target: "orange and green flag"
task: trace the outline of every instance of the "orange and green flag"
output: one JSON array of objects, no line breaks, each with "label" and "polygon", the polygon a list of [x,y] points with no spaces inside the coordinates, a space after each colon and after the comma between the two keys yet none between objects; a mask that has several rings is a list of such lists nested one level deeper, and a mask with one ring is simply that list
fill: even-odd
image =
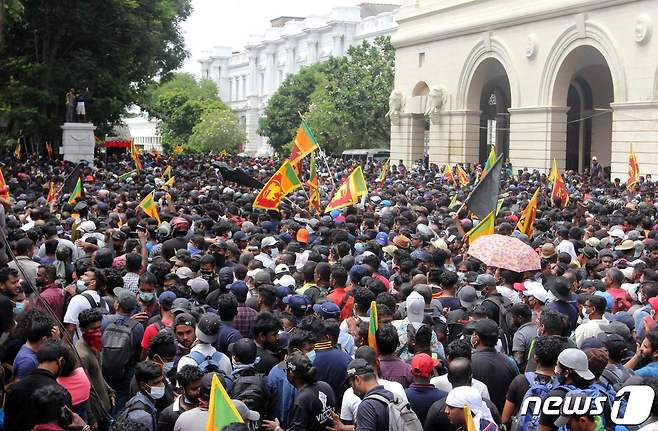
[{"label": "orange and green flag", "polygon": [[295,172],[289,160],[285,160],[283,164],[267,182],[254,200],[253,205],[254,208],[271,209],[277,209],[282,201],[288,194],[301,186],[302,184]]},{"label": "orange and green flag", "polygon": [[317,171],[316,161],[315,156],[315,152],[312,151],[310,161],[310,176],[308,181],[309,193],[309,209],[312,214],[318,214],[320,210],[319,181]]},{"label": "orange and green flag", "polygon": [[468,175],[460,165],[457,165],[456,169],[457,175],[459,182],[462,187],[465,186],[469,185],[470,181]]},{"label": "orange and green flag", "polygon": [[164,184],[164,186],[172,187],[175,183],[175,177],[171,176]]},{"label": "orange and green flag", "polygon": [[206,424],[206,431],[220,431],[226,426],[233,423],[244,423],[243,419],[235,406],[233,402],[220,382],[216,374],[213,374],[208,409],[208,420]]},{"label": "orange and green flag", "polygon": [[54,181],[51,180],[50,183],[49,188],[49,192],[47,196],[47,203],[49,203],[55,200],[55,194],[54,185]]},{"label": "orange and green flag", "polygon": [[316,136],[303,118],[301,124],[298,129],[294,140],[289,159],[292,163],[297,163],[306,156],[319,147]]},{"label": "orange and green flag", "polygon": [[370,307],[370,311],[368,331],[368,345],[372,348],[377,352],[378,351],[376,339],[376,331],[379,326],[378,321],[378,317],[376,301],[372,301]]},{"label": "orange and green flag", "polygon": [[492,211],[466,234],[465,238],[466,238],[469,244],[472,244],[478,237],[493,234],[495,231],[495,222],[494,211]]},{"label": "orange and green flag", "polygon": [[495,163],[497,158],[496,157],[495,147],[492,144],[490,147],[490,151],[481,174],[479,178],[480,178],[480,181],[492,167]]},{"label": "orange and green flag", "polygon": [[144,212],[146,214],[150,217],[156,219],[159,225],[161,223],[160,220],[156,202],[154,200],[154,192],[152,191],[144,197],[144,199],[140,202],[139,206]]},{"label": "orange and green flag", "polygon": [[80,177],[78,177],[76,184],[69,197],[68,202],[70,204],[74,204],[78,198],[80,198],[83,196],[84,192],[82,184],[82,181]]},{"label": "orange and green flag", "polygon": [[537,204],[540,188],[538,187],[523,212],[516,227],[519,232],[526,235],[530,239],[532,239],[534,231],[534,223],[536,218]]},{"label": "orange and green flag", "polygon": [[629,157],[629,177],[627,181],[627,188],[632,188],[639,180],[639,164],[636,156],[634,152],[633,145],[631,144],[630,152]]},{"label": "orange and green flag", "polygon": [[338,188],[331,200],[325,209],[325,213],[338,209],[353,205],[357,202],[360,197],[367,194],[368,192],[366,181],[362,171],[361,166],[357,166]]},{"label": "orange and green flag", "polygon": [[123,181],[135,174],[137,173],[137,170],[132,170],[123,174],[118,177],[119,181]]}]

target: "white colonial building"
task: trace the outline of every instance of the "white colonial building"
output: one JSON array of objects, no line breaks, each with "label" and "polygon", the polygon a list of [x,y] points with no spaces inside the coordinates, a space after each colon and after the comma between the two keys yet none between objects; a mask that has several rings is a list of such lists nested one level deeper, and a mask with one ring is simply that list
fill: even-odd
[{"label": "white colonial building", "polygon": [[632,143],[638,156],[641,174],[658,174],[658,35],[653,35],[658,18],[658,0],[405,0],[398,17],[399,26],[393,37],[396,54],[395,91],[391,98],[392,129],[391,134],[392,161],[402,159],[408,164],[423,157],[425,138],[425,114],[429,114],[429,159],[438,164],[482,161],[486,156],[487,144],[494,144],[499,154],[504,153],[516,168],[528,167],[548,171],[554,157],[560,170],[588,168],[592,156],[597,156],[604,167],[610,167],[612,177],[627,178],[629,148]]},{"label": "white colonial building", "polygon": [[228,47],[216,47],[201,62],[201,77],[214,80],[219,88],[220,98],[232,108],[245,128],[247,140],[243,151],[251,155],[267,155],[272,151],[265,138],[258,135],[258,120],[262,115],[268,99],[288,75],[297,72],[301,67],[313,64],[333,56],[344,55],[350,46],[380,36],[392,34],[397,27],[396,19],[399,5],[365,3],[355,7],[336,7],[325,15],[314,15],[304,18],[283,16],[271,21],[271,27],[265,30],[264,34],[252,36],[242,52],[234,52]]}]

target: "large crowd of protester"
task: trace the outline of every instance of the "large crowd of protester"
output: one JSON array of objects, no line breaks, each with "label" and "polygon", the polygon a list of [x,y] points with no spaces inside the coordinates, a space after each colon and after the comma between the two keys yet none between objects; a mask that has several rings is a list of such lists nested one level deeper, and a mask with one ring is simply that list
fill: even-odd
[{"label": "large crowd of protester", "polygon": [[[584,173],[564,172],[570,203],[565,207],[550,201],[550,183],[543,172],[503,169],[495,233],[514,237],[537,251],[542,268],[521,273],[489,266],[469,255],[469,242],[463,236],[478,223],[462,204],[472,187],[459,187],[443,175],[443,166],[391,162],[391,170],[384,178],[376,161],[362,162],[369,194],[355,205],[325,213],[311,212],[305,186],[292,193],[275,212],[251,207],[258,189],[223,178],[222,168],[239,168],[243,174],[264,184],[281,163],[273,159],[159,154],[143,156],[143,169],[121,178],[134,167],[128,156],[108,156],[80,166],[43,157],[5,158],[1,167],[7,187],[0,192],[0,376],[3,402],[2,428],[9,431],[108,430],[191,431],[207,429],[213,380],[219,381],[243,421],[225,425],[224,431],[438,430],[585,431],[620,429],[614,420],[615,395],[626,385],[644,385],[658,391],[658,204],[655,183],[644,177],[630,190],[617,179],[606,180],[599,166]],[[589,409],[574,413],[524,410],[524,401],[529,397],[609,397],[600,415]],[[323,205],[357,162],[330,157],[318,172]],[[515,228],[535,189],[540,189],[532,237]],[[658,400],[653,400],[642,423],[624,427],[629,431],[658,429]],[[83,181],[82,195],[72,200],[64,185],[75,168]],[[152,191],[158,219],[139,208],[142,198]],[[168,166],[175,182],[163,177]],[[478,171],[469,169],[471,183]]]}]

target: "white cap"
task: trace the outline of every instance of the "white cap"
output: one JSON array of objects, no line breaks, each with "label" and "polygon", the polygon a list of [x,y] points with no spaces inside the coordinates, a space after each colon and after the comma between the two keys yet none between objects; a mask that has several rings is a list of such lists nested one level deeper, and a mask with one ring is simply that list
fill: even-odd
[{"label": "white cap", "polygon": [[280,264],[276,266],[275,270],[275,274],[281,274],[279,273],[289,272],[289,267],[285,264]]},{"label": "white cap", "polygon": [[270,247],[274,246],[276,244],[276,240],[273,237],[269,236],[264,238],[263,238],[261,242],[261,248]]},{"label": "white cap", "polygon": [[422,295],[415,291],[410,293],[405,302],[408,320],[412,323],[422,323],[424,316],[425,301]]},{"label": "white cap", "polygon": [[84,221],[78,226],[78,230],[82,231],[86,233],[94,232],[96,230],[96,226],[94,222],[89,220],[85,221]]}]

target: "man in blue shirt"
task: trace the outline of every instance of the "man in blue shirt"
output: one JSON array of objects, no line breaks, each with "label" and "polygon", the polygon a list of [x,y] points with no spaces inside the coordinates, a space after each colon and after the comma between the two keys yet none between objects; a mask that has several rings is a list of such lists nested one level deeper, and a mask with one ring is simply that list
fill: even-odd
[{"label": "man in blue shirt", "polygon": [[51,336],[55,323],[52,318],[37,309],[24,317],[31,319],[31,324],[27,326],[26,336],[27,340],[20,349],[13,362],[13,370],[15,379],[20,379],[26,376],[38,366],[37,353],[43,343]]},{"label": "man in blue shirt", "polygon": [[646,333],[639,350],[641,358],[651,362],[634,373],[641,377],[658,377],[658,329],[654,328]]},{"label": "man in blue shirt", "polygon": [[137,363],[135,370],[135,378],[139,387],[139,392],[127,402],[119,417],[125,416],[134,422],[138,422],[144,426],[150,431],[156,431],[157,417],[158,413],[155,405],[155,401],[163,397],[165,393],[165,385],[164,376],[160,367],[154,363],[149,361]]},{"label": "man in blue shirt", "polygon": [[342,350],[337,348],[336,345],[340,332],[338,320],[332,319],[327,319],[313,325],[313,335],[315,335],[317,341],[314,346],[315,354],[313,365],[317,370],[317,379],[325,382],[330,385],[336,395],[339,406],[346,387],[345,383],[347,374],[347,366],[352,358]]},{"label": "man in blue shirt", "polygon": [[430,379],[434,373],[434,369],[440,362],[425,353],[415,354],[411,361],[411,372],[415,381],[405,391],[407,397],[412,409],[418,417],[421,423],[424,423],[428,410],[434,402],[446,397],[448,393],[438,389],[430,383]]}]

